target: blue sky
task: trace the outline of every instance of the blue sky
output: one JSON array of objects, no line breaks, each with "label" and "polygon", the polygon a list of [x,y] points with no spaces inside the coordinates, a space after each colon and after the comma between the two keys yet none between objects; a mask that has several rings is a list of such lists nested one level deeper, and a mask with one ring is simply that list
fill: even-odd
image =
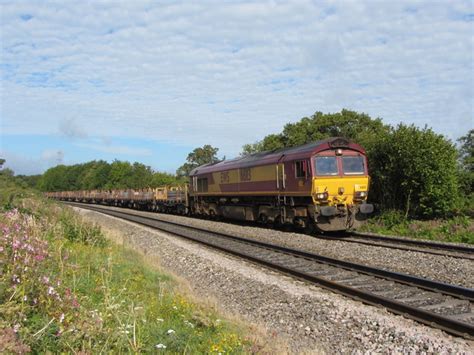
[{"label": "blue sky", "polygon": [[220,154],[231,158],[239,153],[242,145],[260,139],[267,134],[280,131],[285,123],[295,121],[316,111],[336,112],[346,108],[383,118],[387,124],[412,123],[421,127],[426,125],[454,140],[473,128],[474,82],[473,58],[474,46],[474,10],[472,1],[260,1],[256,2],[226,1],[175,2],[141,1],[8,1],[0,0],[1,57],[0,156],[7,158],[7,165],[20,174],[39,173],[59,162],[69,164],[95,159],[141,161],[159,170],[172,172],[183,163],[189,150],[207,143],[220,148]]}]

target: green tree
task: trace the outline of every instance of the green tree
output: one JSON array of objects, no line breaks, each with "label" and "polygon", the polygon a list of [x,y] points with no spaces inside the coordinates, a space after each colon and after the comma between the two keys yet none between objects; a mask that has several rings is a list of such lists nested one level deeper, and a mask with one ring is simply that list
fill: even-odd
[{"label": "green tree", "polygon": [[461,137],[458,141],[460,143],[459,158],[460,165],[458,174],[460,186],[460,194],[463,206],[463,211],[469,215],[474,216],[474,130],[470,130],[465,136]]},{"label": "green tree", "polygon": [[457,152],[454,146],[450,141],[426,127],[422,129],[401,124],[391,129],[390,135],[377,140],[371,152],[371,175],[373,179],[371,191],[385,209],[397,209],[403,211],[405,215],[426,218],[447,216],[458,207],[458,182],[456,173],[457,157]]},{"label": "green tree", "polygon": [[202,165],[219,161],[217,157],[218,148],[215,148],[210,145],[205,145],[199,148],[195,148],[192,152],[187,155],[186,162],[182,166],[177,169],[176,173],[178,177],[182,177],[189,176],[189,173],[195,168]]},{"label": "green tree", "polygon": [[242,154],[247,154],[262,151],[271,150],[301,145],[311,142],[338,136],[346,137],[364,145],[368,150],[372,146],[376,138],[389,133],[389,126],[384,124],[380,118],[374,119],[363,113],[358,113],[354,111],[343,109],[340,113],[326,114],[321,112],[317,112],[310,117],[305,117],[294,123],[289,123],[285,125],[281,134],[271,134],[267,136],[262,140],[253,144],[248,144],[244,145]]},{"label": "green tree", "polygon": [[39,182],[39,186],[41,190],[46,191],[60,191],[69,190],[70,188],[66,179],[66,175],[68,168],[64,165],[58,165],[58,166],[48,169],[43,175]]},{"label": "green tree", "polygon": [[462,137],[458,140],[461,144],[460,152],[461,160],[464,169],[469,171],[474,172],[474,129],[471,129],[466,135]]},{"label": "green tree", "polygon": [[110,164],[102,160],[97,161],[93,161],[86,163],[82,164],[82,171],[79,177],[79,189],[83,190],[100,189],[105,187],[108,181],[108,178],[111,167]]},{"label": "green tree", "polygon": [[132,188],[133,186],[131,177],[133,172],[133,167],[129,162],[116,160],[111,164],[111,167],[107,184],[105,186],[106,189],[113,189]]},{"label": "green tree", "polygon": [[38,188],[39,182],[41,179],[42,175],[38,174],[36,175],[19,175],[15,176],[15,180],[19,185],[32,188]]},{"label": "green tree", "polygon": [[180,183],[177,179],[175,175],[170,174],[163,172],[155,172],[153,175],[151,185],[149,186],[153,187],[157,187],[169,185],[174,185]]},{"label": "green tree", "polygon": [[132,166],[132,174],[130,178],[130,183],[132,187],[137,188],[143,188],[150,187],[153,177],[153,173],[150,167],[145,165],[141,163],[135,162]]},{"label": "green tree", "polygon": [[5,176],[13,177],[14,175],[14,171],[11,169],[7,168],[3,168],[3,164],[7,161],[6,160],[2,158],[0,158],[0,174],[4,175]]}]

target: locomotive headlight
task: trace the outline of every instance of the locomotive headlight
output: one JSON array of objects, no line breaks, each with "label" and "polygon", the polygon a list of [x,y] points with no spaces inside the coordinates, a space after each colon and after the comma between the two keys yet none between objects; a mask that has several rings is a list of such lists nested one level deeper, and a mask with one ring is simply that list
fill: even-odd
[{"label": "locomotive headlight", "polygon": [[316,198],[319,200],[327,200],[328,198],[328,193],[326,192],[322,193],[318,193],[316,194]]},{"label": "locomotive headlight", "polygon": [[358,198],[363,198],[367,196],[367,191],[358,191],[355,193],[355,197]]}]

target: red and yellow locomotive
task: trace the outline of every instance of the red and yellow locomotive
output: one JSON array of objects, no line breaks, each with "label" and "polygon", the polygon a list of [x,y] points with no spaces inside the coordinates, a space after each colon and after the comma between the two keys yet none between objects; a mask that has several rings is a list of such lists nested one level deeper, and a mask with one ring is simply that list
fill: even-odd
[{"label": "red and yellow locomotive", "polygon": [[315,227],[323,231],[345,230],[356,227],[373,211],[373,206],[367,203],[369,180],[367,163],[364,148],[343,138],[331,138],[301,146],[253,154],[238,158],[198,167],[190,173],[189,202],[190,213],[212,216],[220,216],[234,219],[282,224],[288,223],[303,227]]}]

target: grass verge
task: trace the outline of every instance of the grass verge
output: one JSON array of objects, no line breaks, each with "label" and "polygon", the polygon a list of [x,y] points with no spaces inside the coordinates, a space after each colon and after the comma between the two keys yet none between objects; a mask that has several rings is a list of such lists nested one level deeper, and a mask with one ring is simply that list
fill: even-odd
[{"label": "grass verge", "polygon": [[234,324],[220,319],[217,313],[191,302],[177,291],[176,282],[169,276],[154,269],[137,253],[108,241],[99,227],[86,223],[70,210],[44,200],[26,191],[17,191],[10,184],[7,190],[0,179],[0,227],[1,231],[0,250],[0,346],[5,352],[24,353],[30,351],[41,353],[80,352],[90,353],[105,352],[145,352],[168,351],[175,353],[238,353],[251,352],[254,346],[244,335],[244,331]]},{"label": "grass verge", "polygon": [[414,220],[406,218],[400,213],[396,211],[388,211],[369,219],[367,224],[358,230],[364,232],[370,232],[395,236],[402,236],[446,242],[457,242],[461,243],[474,244],[474,220],[468,216],[457,216],[449,219],[441,220],[430,220],[426,221],[420,220]]}]

